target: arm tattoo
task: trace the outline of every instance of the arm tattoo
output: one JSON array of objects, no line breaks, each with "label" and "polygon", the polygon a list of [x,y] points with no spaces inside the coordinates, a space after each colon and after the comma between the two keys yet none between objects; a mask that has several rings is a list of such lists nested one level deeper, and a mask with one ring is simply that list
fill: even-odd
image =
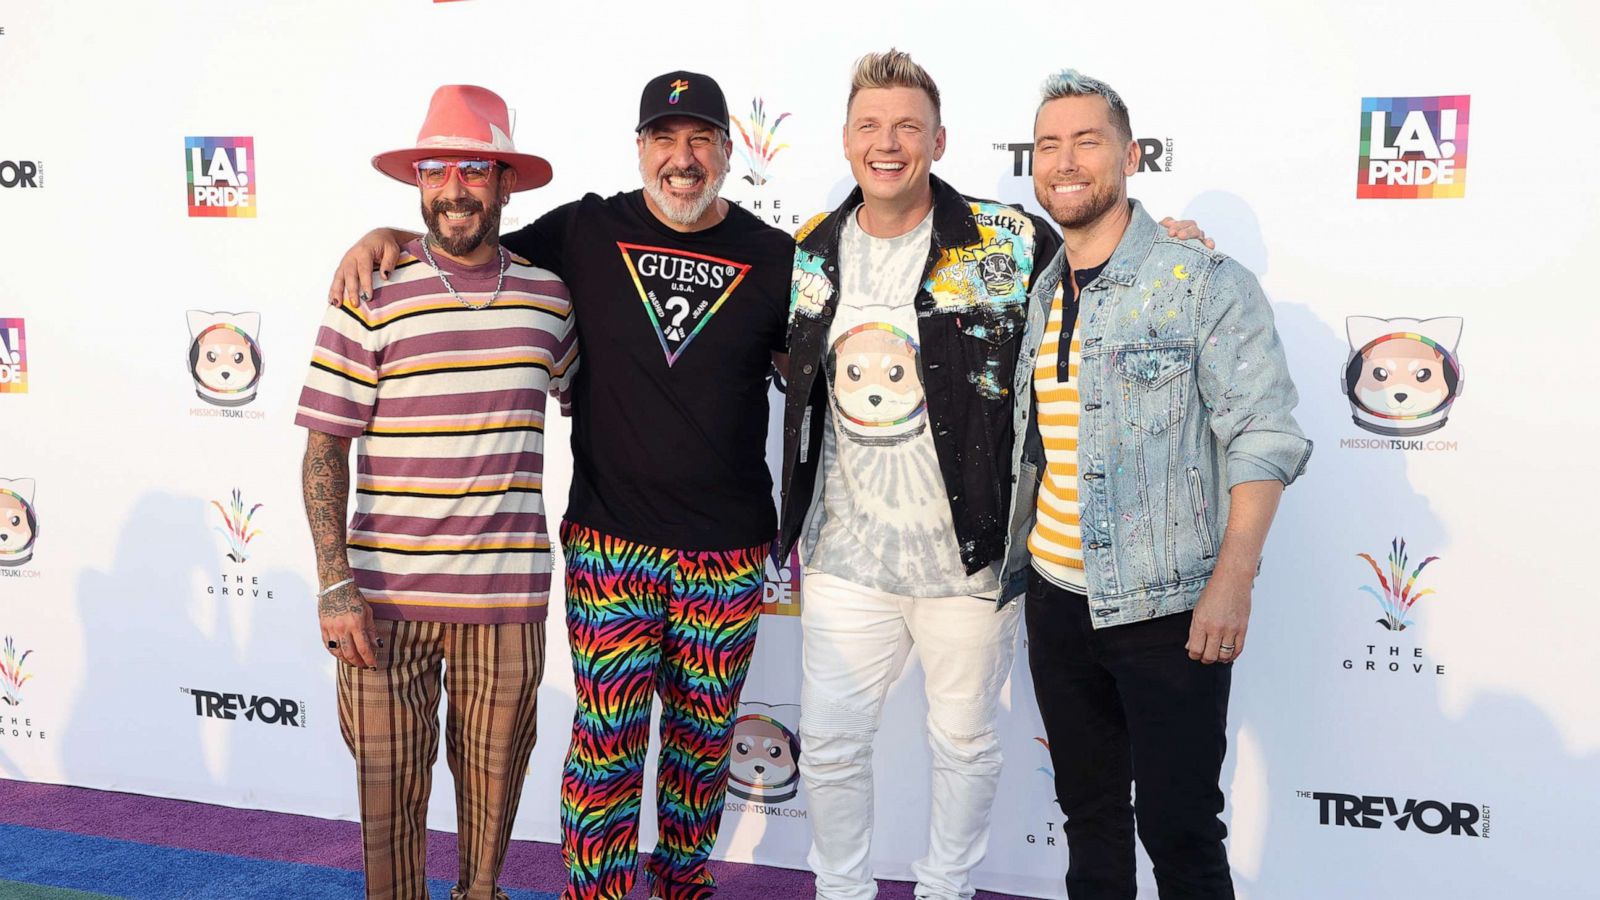
[{"label": "arm tattoo", "polygon": [[[305,509],[316,553],[319,585],[328,585],[350,577],[346,543],[346,519],[350,476],[348,459],[350,440],[310,430],[302,468],[302,484]],[[351,585],[319,600],[319,616],[352,611],[341,607],[332,613],[325,611],[333,605],[349,606],[351,596],[359,605],[360,595]]]}]

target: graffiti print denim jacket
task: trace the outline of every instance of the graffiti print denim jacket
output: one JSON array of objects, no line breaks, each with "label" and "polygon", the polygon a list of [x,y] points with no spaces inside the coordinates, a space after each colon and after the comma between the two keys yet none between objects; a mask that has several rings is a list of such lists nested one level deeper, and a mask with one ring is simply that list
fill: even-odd
[{"label": "graffiti print denim jacket", "polygon": [[[1313,449],[1291,414],[1298,400],[1269,306],[1256,278],[1239,263],[1198,243],[1169,238],[1137,201],[1131,201],[1131,222],[1100,275],[1081,290],[1078,459],[1081,533],[1091,615],[1097,629],[1192,610],[1212,572],[1227,522],[1231,487],[1244,482],[1270,479],[1289,484],[1302,473]],[[1029,562],[1027,538],[1034,524],[1036,495],[1044,470],[1043,448],[1033,413],[1031,378],[1053,298],[1070,274],[1060,256],[1035,279],[1014,387],[1018,398],[1012,463],[1020,479],[1013,500],[1002,601],[1024,592]]]},{"label": "graffiti print denim jacket", "polygon": [[[1059,255],[1060,239],[1044,220],[1003,204],[966,197],[935,176],[932,238],[915,301],[922,382],[933,441],[963,563],[970,575],[1003,559],[1008,537],[1007,516],[1015,480],[1011,463],[1014,406],[1012,389],[1030,287],[1037,271]],[[863,201],[859,187],[835,211],[814,217],[799,233],[791,291],[789,374],[784,421],[780,555],[785,557],[799,538],[822,481],[819,474],[823,429],[827,427],[826,340],[838,305],[840,239],[846,217]]]}]

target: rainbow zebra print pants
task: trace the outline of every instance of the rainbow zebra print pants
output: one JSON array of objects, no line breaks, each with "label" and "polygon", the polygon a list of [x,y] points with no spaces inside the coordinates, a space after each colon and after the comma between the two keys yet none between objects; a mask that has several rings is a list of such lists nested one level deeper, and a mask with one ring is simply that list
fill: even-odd
[{"label": "rainbow zebra print pants", "polygon": [[574,670],[576,713],[561,789],[562,850],[569,876],[562,900],[621,900],[635,882],[638,826],[653,693],[663,700],[657,792],[659,838],[647,866],[652,895],[669,900],[700,900],[714,894],[714,884],[706,863],[717,835],[724,803],[732,725],[756,638],[768,546],[717,552],[682,551],[635,544],[568,521],[561,528],[566,574],[566,616]]}]

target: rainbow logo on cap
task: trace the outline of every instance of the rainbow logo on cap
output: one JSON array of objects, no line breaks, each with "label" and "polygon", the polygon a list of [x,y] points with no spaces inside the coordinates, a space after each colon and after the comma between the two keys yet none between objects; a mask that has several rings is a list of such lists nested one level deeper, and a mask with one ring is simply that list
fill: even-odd
[{"label": "rainbow logo on cap", "polygon": [[668,98],[669,104],[678,104],[680,96],[689,86],[688,81],[681,79],[675,80],[671,85],[673,89]]}]

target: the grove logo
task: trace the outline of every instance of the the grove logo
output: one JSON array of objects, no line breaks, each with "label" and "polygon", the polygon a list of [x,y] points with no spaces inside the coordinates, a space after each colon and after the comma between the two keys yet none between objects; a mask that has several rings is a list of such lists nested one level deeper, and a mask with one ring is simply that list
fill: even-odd
[{"label": "the grove logo", "polygon": [[1399,799],[1391,796],[1359,795],[1334,792],[1296,791],[1298,797],[1314,799],[1318,803],[1319,825],[1377,830],[1388,825],[1399,831],[1415,830],[1429,835],[1450,834],[1456,836],[1489,838],[1490,834],[1490,806],[1457,802],[1447,803],[1433,800]]},{"label": "the grove logo", "polygon": [[256,512],[265,505],[257,502],[246,510],[241,491],[236,487],[231,493],[229,504],[227,508],[214,499],[210,504],[221,515],[223,526],[213,528],[225,538],[228,549],[227,558],[236,563],[243,563],[249,560],[249,542],[261,534],[260,528],[252,528],[252,521]]},{"label": "the grove logo", "polygon": [[740,134],[743,146],[735,146],[736,151],[744,160],[750,172],[742,178],[753,186],[765,185],[770,178],[769,171],[771,164],[780,151],[787,148],[788,144],[776,144],[775,135],[780,125],[791,113],[785,112],[777,115],[769,125],[767,112],[763,98],[757,97],[753,100],[750,116],[742,121],[738,116],[729,118]]},{"label": "the grove logo", "polygon": [[13,708],[22,704],[22,688],[34,676],[25,673],[24,668],[33,651],[28,650],[18,654],[13,636],[7,635],[4,640],[3,649],[0,653],[0,693],[0,701]]},{"label": "the grove logo", "polygon": [[1428,556],[1407,572],[1410,561],[1406,543],[1403,538],[1397,537],[1391,541],[1391,550],[1387,557],[1387,572],[1371,554],[1357,553],[1358,558],[1365,560],[1374,572],[1378,582],[1361,586],[1359,590],[1377,600],[1384,616],[1375,621],[1390,631],[1403,631],[1412,624],[1410,610],[1421,598],[1435,593],[1433,589],[1421,589],[1418,579],[1424,569],[1440,557]]}]

